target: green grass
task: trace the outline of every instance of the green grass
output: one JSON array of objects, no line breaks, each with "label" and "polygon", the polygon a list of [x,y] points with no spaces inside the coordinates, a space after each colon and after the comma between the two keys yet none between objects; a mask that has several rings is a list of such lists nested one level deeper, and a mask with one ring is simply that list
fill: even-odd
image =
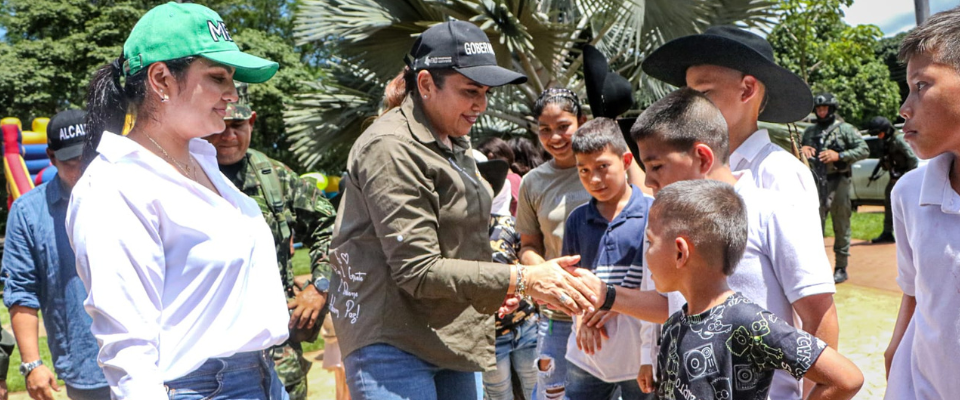
[{"label": "green grass", "polygon": [[[851,234],[852,238],[864,240],[870,240],[880,235],[883,229],[883,220],[884,216],[882,212],[864,213],[854,212],[851,217]],[[832,225],[832,217],[828,216],[824,233],[824,237],[834,237]]]},{"label": "green grass", "polygon": [[295,251],[292,261],[295,276],[311,274],[310,266],[309,249],[304,247]]}]

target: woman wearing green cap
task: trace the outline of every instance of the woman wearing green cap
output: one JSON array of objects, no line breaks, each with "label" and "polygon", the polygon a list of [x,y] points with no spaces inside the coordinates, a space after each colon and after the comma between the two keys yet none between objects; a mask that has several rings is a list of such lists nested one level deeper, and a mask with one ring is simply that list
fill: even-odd
[{"label": "woman wearing green cap", "polygon": [[527,78],[497,65],[495,53],[485,34],[471,22],[453,21],[433,26],[420,35],[407,58],[404,73],[405,97],[400,105],[379,117],[358,139],[351,149],[347,169],[348,178],[333,238],[331,257],[335,271],[330,290],[330,311],[338,336],[352,399],[464,399],[476,396],[475,372],[496,368],[494,314],[507,296],[528,295],[570,314],[595,307],[596,296],[577,279],[560,268],[577,262],[574,256],[528,266],[492,263],[488,229],[492,193],[479,176],[466,136],[486,107],[490,87],[521,83]]},{"label": "woman wearing green cap", "polygon": [[[238,101],[233,81],[262,82],[274,76],[278,64],[240,52],[218,14],[200,5],[170,3],[153,8],[139,20],[125,43],[122,57],[95,72],[88,93],[88,141],[83,160],[89,164],[73,192],[67,215],[67,230],[76,253],[78,272],[88,292],[84,305],[92,320],[91,330],[101,344],[98,358],[115,399],[288,399],[265,350],[288,339],[286,310],[272,237],[257,204],[237,190],[218,170],[215,148],[200,138],[225,129],[223,118],[228,103]],[[120,135],[128,112],[136,121],[126,138]]]}]

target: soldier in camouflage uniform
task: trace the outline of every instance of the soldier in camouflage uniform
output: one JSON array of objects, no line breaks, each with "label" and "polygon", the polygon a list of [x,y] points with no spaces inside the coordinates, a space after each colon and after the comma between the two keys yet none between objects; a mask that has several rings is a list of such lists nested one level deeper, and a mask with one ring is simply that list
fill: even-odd
[{"label": "soldier in camouflage uniform", "polygon": [[851,168],[852,164],[867,157],[869,153],[869,148],[855,127],[847,123],[837,120],[835,113],[838,107],[838,102],[832,94],[824,93],[814,97],[814,109],[818,122],[804,130],[802,141],[802,152],[808,158],[820,191],[820,211],[821,221],[824,225],[828,211],[832,216],[833,228],[835,236],[834,249],[836,261],[834,279],[837,284],[847,280],[846,268],[848,263],[851,234],[850,219],[852,212],[850,196]]},{"label": "soldier in camouflage uniform", "polygon": [[[225,118],[227,127],[225,131],[205,138],[217,148],[217,157],[221,172],[235,185],[259,204],[275,239],[280,274],[291,312],[290,325],[310,329],[322,323],[331,271],[327,257],[336,211],[314,183],[301,178],[287,166],[249,147],[252,129],[256,115],[246,103],[246,87],[241,84],[238,88],[240,102],[228,105]],[[292,400],[307,399],[307,373],[312,363],[303,358],[301,344],[292,336],[287,342],[272,349],[278,374]],[[295,237],[310,247],[312,278],[302,288],[295,284],[291,260]],[[306,340],[316,340],[314,336]]]},{"label": "soldier in camouflage uniform", "polygon": [[881,168],[889,173],[890,179],[885,189],[884,205],[885,209],[883,231],[879,237],[873,239],[871,243],[888,243],[895,242],[891,205],[891,193],[892,189],[901,176],[907,172],[918,167],[919,160],[904,139],[902,134],[897,134],[892,124],[887,118],[878,116],[872,119],[868,124],[867,129],[870,134],[877,136],[880,140],[880,159],[870,179],[875,180],[882,176]]}]

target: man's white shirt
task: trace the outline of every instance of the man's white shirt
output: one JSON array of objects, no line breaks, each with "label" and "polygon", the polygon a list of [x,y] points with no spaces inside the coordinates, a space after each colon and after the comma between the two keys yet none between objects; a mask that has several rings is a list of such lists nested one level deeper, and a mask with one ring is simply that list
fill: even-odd
[{"label": "man's white shirt", "polygon": [[729,165],[733,171],[747,170],[751,171],[751,176],[757,187],[785,193],[791,198],[800,199],[798,203],[818,210],[820,204],[818,190],[811,171],[807,166],[793,155],[771,141],[767,129],[762,129],[754,133],[735,150],[730,156]]}]

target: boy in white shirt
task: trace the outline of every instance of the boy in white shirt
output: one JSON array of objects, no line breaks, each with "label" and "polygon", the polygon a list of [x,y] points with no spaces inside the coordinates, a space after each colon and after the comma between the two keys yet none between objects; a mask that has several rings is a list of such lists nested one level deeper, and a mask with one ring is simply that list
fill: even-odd
[{"label": "boy in white shirt", "polygon": [[[729,150],[726,124],[719,109],[703,94],[690,88],[683,88],[672,93],[650,106],[639,118],[631,130],[631,137],[637,141],[646,169],[646,185],[656,192],[662,187],[678,181],[700,179],[718,180],[732,185],[746,203],[749,229],[746,250],[729,282],[731,287],[792,326],[799,327],[835,348],[838,336],[837,318],[833,300],[835,288],[823,244],[818,215],[815,209],[795,204],[796,198],[781,192],[759,188],[748,171],[731,172],[728,164]],[[660,307],[642,291],[630,291],[617,288],[613,310],[660,324],[664,319],[651,318],[650,309]],[[769,396],[773,399],[801,399],[801,386],[789,373],[777,372]],[[652,389],[651,368],[642,368],[639,379],[642,390]],[[677,312],[685,301],[677,292],[669,296],[669,314]]]},{"label": "boy in white shirt", "polygon": [[919,157],[931,162],[904,175],[892,190],[894,232],[897,236],[898,282],[904,293],[898,318],[885,358],[888,371],[887,399],[936,399],[957,398],[960,388],[957,373],[960,369],[960,325],[957,321],[960,308],[960,178],[960,104],[956,97],[960,90],[960,7],[934,15],[903,39],[900,50],[900,60],[907,62],[907,81],[911,90],[899,113],[906,121],[903,127],[904,137]]}]

